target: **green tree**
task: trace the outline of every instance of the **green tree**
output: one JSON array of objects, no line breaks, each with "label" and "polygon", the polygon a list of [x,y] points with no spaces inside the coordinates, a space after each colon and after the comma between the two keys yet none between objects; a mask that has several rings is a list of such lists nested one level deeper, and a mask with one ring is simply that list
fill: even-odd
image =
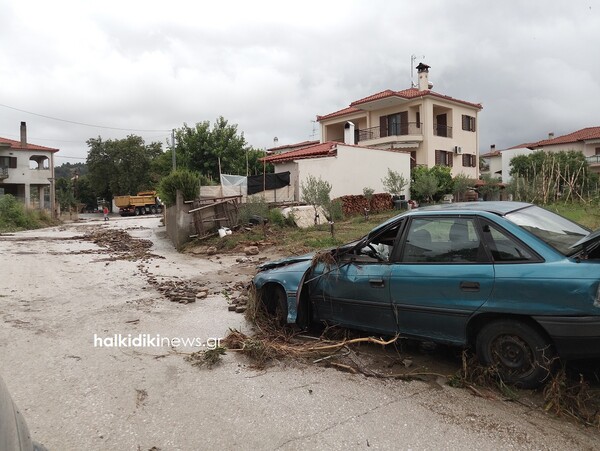
[{"label": "green tree", "polygon": [[200,178],[197,173],[184,169],[179,169],[162,178],[158,187],[158,193],[161,200],[166,206],[170,206],[176,204],[176,193],[178,190],[182,192],[184,200],[194,200],[198,195],[200,183]]},{"label": "green tree", "polygon": [[[445,166],[434,166],[430,168],[423,166],[418,166],[412,170],[412,180],[411,187],[412,197],[419,201],[427,201],[425,202],[439,201],[445,194],[449,194],[453,192],[453,181],[450,168]],[[437,187],[436,191],[432,192],[433,187]],[[432,178],[435,179],[436,183],[432,183]],[[420,178],[426,178],[421,183]]]},{"label": "green tree", "polygon": [[[332,187],[330,183],[319,178],[309,175],[305,180],[301,182],[301,197],[303,201],[313,206],[315,213],[315,225],[317,222],[318,208],[320,207],[327,211],[330,207],[331,203],[330,194]],[[330,213],[330,219],[332,215]]]},{"label": "green tree", "polygon": [[74,193],[73,181],[69,178],[58,178],[55,185],[56,199],[62,211],[68,211],[76,205],[76,201]]},{"label": "green tree", "polygon": [[176,147],[177,167],[184,167],[218,181],[219,177],[219,162],[222,173],[242,175],[257,173],[262,173],[263,164],[260,160],[265,154],[247,145],[243,133],[238,133],[237,125],[231,125],[221,115],[212,126],[209,121],[197,123],[193,128],[186,124],[175,132],[176,138]]},{"label": "green tree", "polygon": [[97,201],[98,197],[91,187],[88,176],[84,176],[82,177],[78,177],[74,182],[74,193],[76,200],[80,203],[85,204],[85,208],[89,210],[94,210],[98,208]]},{"label": "green tree", "polygon": [[421,202],[432,202],[434,198],[439,191],[439,184],[438,180],[435,175],[429,172],[427,172],[418,176],[415,180],[411,185],[412,190],[415,198]]},{"label": "green tree", "polygon": [[595,184],[595,176],[590,174],[589,167],[585,157],[581,151],[572,151],[550,152],[539,151],[526,155],[515,156],[511,161],[511,175],[513,179],[511,190],[516,197],[522,200],[544,203],[552,202],[559,198],[566,200],[583,199]]},{"label": "green tree", "polygon": [[135,194],[140,191],[154,188],[156,181],[152,180],[150,170],[151,162],[162,154],[162,145],[156,142],[146,145],[142,137],[131,135],[124,139],[102,141],[101,137],[86,141],[90,149],[87,158],[90,184],[97,195],[106,199],[110,199],[115,195]]},{"label": "green tree", "polygon": [[456,201],[464,201],[466,194],[475,184],[475,180],[470,178],[464,174],[460,173],[453,178],[453,191]]},{"label": "green tree", "polygon": [[387,172],[387,176],[381,180],[385,190],[393,196],[399,196],[402,192],[404,188],[408,183],[408,180],[404,178],[401,174],[388,168]]},{"label": "green tree", "polygon": [[492,177],[490,174],[485,174],[481,176],[481,180],[485,183],[478,187],[478,193],[482,196],[484,200],[497,200],[497,197],[500,190],[500,185],[501,181],[497,178]]}]

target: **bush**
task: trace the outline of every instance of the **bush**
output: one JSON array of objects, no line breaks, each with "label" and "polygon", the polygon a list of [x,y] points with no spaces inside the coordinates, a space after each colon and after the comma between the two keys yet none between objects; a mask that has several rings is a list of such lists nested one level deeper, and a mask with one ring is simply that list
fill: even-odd
[{"label": "bush", "polygon": [[269,218],[269,208],[267,203],[263,196],[248,196],[246,203],[242,204],[239,209],[238,217],[239,223],[244,224],[248,224],[252,217]]},{"label": "bush", "polygon": [[176,202],[176,194],[177,190],[181,191],[185,200],[193,200],[197,198],[200,184],[200,179],[199,175],[186,169],[181,169],[172,172],[167,176],[163,177],[160,182],[157,190],[160,198],[166,206],[173,206]]},{"label": "bush", "polygon": [[0,231],[14,231],[26,229],[33,229],[41,227],[37,212],[25,209],[25,207],[13,196],[8,194],[0,197]]}]

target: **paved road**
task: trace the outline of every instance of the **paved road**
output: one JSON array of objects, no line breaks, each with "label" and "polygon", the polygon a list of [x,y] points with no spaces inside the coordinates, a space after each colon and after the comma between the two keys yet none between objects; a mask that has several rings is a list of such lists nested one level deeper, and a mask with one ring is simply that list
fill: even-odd
[{"label": "paved road", "polygon": [[[243,271],[231,256],[211,260],[174,253],[156,217],[115,218],[106,224],[95,219],[57,228],[0,237],[0,373],[26,417],[35,438],[55,450],[71,450],[336,449],[599,449],[600,435],[517,404],[474,397],[468,391],[427,383],[377,380],[297,363],[280,363],[264,371],[253,370],[242,356],[227,354],[222,365],[211,370],[195,368],[168,347],[107,347],[115,336],[140,335],[206,340],[224,336],[230,327],[250,332],[241,315],[227,311],[225,298],[218,294],[218,283],[239,277]],[[153,241],[154,258],[135,261],[116,259],[89,240],[67,239],[105,228],[125,229],[133,236]],[[168,302],[147,280],[152,277],[162,282],[175,281],[211,286],[210,297],[188,305]]]}]

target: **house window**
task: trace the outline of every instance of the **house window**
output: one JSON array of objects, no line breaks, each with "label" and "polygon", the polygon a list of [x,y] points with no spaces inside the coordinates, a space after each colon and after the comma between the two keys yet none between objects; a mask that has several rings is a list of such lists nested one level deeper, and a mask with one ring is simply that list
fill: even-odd
[{"label": "house window", "polygon": [[416,162],[417,156],[417,152],[415,151],[411,151],[410,153],[411,157],[410,162],[410,166],[411,170],[415,168],[417,165],[417,160]]},{"label": "house window", "polygon": [[420,116],[420,112],[418,110],[416,113],[416,128],[420,128],[421,126]]},{"label": "house window", "polygon": [[600,147],[596,147],[598,148],[595,148],[595,155],[600,155]]},{"label": "house window", "polygon": [[407,135],[408,133],[408,110],[403,112],[397,113],[391,115],[385,116],[380,116],[380,137]]},{"label": "house window", "polygon": [[463,130],[475,132],[476,129],[475,124],[476,120],[475,117],[470,116],[466,115],[462,115],[462,128]]},{"label": "house window", "polygon": [[476,167],[476,155],[468,154],[463,154],[462,157],[462,166],[465,167]]},{"label": "house window", "polygon": [[2,156],[4,157],[0,157],[0,167],[7,168],[16,168],[17,166],[17,159],[18,158],[14,157]]},{"label": "house window", "polygon": [[444,166],[453,167],[453,153],[451,152],[439,150],[435,150],[435,164],[440,166]]}]

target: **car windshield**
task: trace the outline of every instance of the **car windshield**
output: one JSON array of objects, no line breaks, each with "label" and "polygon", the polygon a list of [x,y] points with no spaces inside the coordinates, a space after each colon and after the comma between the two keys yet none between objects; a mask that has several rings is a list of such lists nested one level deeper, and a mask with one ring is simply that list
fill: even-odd
[{"label": "car windshield", "polygon": [[571,248],[577,241],[591,233],[586,228],[559,215],[534,205],[526,208],[512,212],[506,215],[507,219],[533,234],[566,256],[579,252],[579,248]]}]

